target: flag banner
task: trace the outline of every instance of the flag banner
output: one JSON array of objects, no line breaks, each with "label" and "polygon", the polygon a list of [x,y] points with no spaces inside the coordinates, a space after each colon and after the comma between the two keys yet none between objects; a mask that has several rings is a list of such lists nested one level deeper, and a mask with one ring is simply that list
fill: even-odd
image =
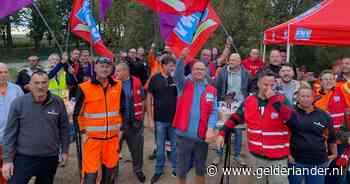
[{"label": "flag banner", "polygon": [[207,9],[203,12],[197,12],[187,16],[181,16],[178,21],[175,27],[169,37],[167,38],[166,43],[171,49],[171,51],[175,54],[176,58],[180,56],[183,49],[187,47],[190,49],[189,53],[185,61],[186,62],[194,58],[207,41],[215,31],[221,23],[220,19],[217,15],[214,9],[209,5]]},{"label": "flag banner", "polygon": [[180,16],[175,15],[167,13],[164,13],[160,12],[162,13],[158,13],[159,18],[160,32],[161,36],[164,41],[166,41],[171,34],[174,28],[175,28],[180,17]]},{"label": "flag banner", "polygon": [[104,21],[106,20],[106,15],[108,10],[112,8],[112,4],[113,0],[99,0],[99,20]]},{"label": "flag banner", "polygon": [[2,6],[0,13],[0,19],[1,19],[8,16],[25,7],[33,3],[33,1],[31,0],[2,0],[1,3],[1,8]]},{"label": "flag banner", "polygon": [[209,2],[209,0],[138,0],[140,3],[156,12],[161,12],[179,15],[187,15],[191,14],[195,12],[202,12],[207,6]]},{"label": "flag banner", "polygon": [[95,51],[97,55],[98,55],[110,58],[114,58],[114,54],[104,45],[101,35],[97,27],[96,22],[92,15],[90,7],[90,0],[76,0],[74,1],[70,20],[71,32],[80,37],[91,44]]}]

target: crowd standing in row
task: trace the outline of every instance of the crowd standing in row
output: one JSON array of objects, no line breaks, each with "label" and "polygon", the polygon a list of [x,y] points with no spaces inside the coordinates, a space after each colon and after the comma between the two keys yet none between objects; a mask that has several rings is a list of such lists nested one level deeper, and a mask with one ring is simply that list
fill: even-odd
[{"label": "crowd standing in row", "polygon": [[[167,141],[171,145],[169,157],[172,165],[172,176],[177,178],[177,184],[185,184],[188,172],[194,167],[196,184],[205,183],[208,149],[210,143],[217,143],[217,157],[212,164],[219,164],[222,159],[225,136],[234,135],[234,158],[239,163],[256,169],[262,167],[284,167],[311,168],[343,167],[345,172],[336,176],[314,175],[294,175],[284,176],[264,175],[255,182],[273,184],[286,183],[299,184],[305,178],[305,183],[334,183],[345,184],[349,178],[348,164],[350,136],[350,57],[345,57],[335,64],[332,70],[323,71],[316,81],[304,68],[296,70],[294,66],[286,62],[285,51],[271,50],[268,62],[264,63],[260,58],[258,49],[251,49],[248,57],[242,61],[239,53],[231,53],[232,38],[228,38],[221,56],[216,48],[202,50],[199,60],[186,60],[188,49],[184,49],[182,55],[175,59],[167,45],[161,53],[157,53],[153,43],[147,57],[143,48],[131,49],[127,52],[121,52],[116,63],[108,58],[99,57],[94,60],[88,51],[75,49],[68,55],[51,54],[48,59],[48,67],[42,67],[37,56],[28,57],[29,67],[20,71],[15,84],[10,81],[6,64],[0,63],[0,139],[3,163],[0,183],[27,183],[34,175],[37,183],[53,183],[58,164],[65,165],[68,158],[70,124],[74,124],[80,135],[81,150],[78,154],[83,182],[87,184],[103,183],[107,184],[117,182],[118,169],[123,142],[126,141],[132,160],[133,171],[138,180],[143,184],[146,180],[143,167],[145,122],[154,130],[156,159],[151,183],[159,182],[164,174]],[[243,139],[247,142],[248,159],[241,159]]]}]

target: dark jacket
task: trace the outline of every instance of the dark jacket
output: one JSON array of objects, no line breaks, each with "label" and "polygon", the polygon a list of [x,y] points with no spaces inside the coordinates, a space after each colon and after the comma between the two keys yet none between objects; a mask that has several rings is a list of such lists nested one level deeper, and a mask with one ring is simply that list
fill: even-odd
[{"label": "dark jacket", "polygon": [[314,165],[318,165],[323,163],[328,160],[328,152],[326,143],[331,144],[335,144],[336,139],[334,129],[332,124],[331,117],[325,112],[321,110],[316,108],[313,112],[307,113],[303,110],[297,107],[295,113],[297,117],[294,121],[287,122],[287,126],[289,127],[291,132],[290,145],[291,154],[296,162],[304,164]]},{"label": "dark jacket", "polygon": [[[228,77],[227,64],[221,71],[219,75],[217,77],[215,83],[216,89],[217,87],[218,97],[218,101],[222,101],[224,98],[226,94],[227,90]],[[241,91],[244,97],[246,97],[248,96],[250,91],[249,87],[251,82],[251,76],[248,71],[241,66]]]},{"label": "dark jacket", "polygon": [[69,145],[69,122],[65,106],[63,100],[59,97],[49,93],[48,97],[42,105],[41,105],[36,102],[32,93],[28,93],[15,99],[12,103],[9,114],[8,122],[4,133],[3,155],[4,163],[13,162],[13,158],[14,154],[20,154],[30,156],[37,156],[41,157],[58,156],[59,152],[68,153]]},{"label": "dark jacket", "polygon": [[148,69],[147,62],[145,61],[143,61],[137,58],[136,61],[134,61],[130,58],[128,56],[127,61],[128,66],[129,64],[130,73],[131,75],[136,77],[140,79],[143,85],[147,82],[148,78]]}]

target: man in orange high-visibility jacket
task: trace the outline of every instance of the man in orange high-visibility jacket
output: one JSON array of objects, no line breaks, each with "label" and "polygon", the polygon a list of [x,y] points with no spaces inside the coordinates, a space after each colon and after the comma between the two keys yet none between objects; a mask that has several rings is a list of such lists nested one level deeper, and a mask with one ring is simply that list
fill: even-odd
[{"label": "man in orange high-visibility jacket", "polygon": [[332,123],[336,133],[339,133],[340,129],[343,124],[345,120],[345,113],[344,113],[349,106],[347,105],[343,90],[342,91],[341,87],[336,87],[336,83],[335,76],[332,71],[333,70],[325,70],[321,72],[320,77],[320,81],[321,87],[319,99],[318,98],[315,102],[315,106],[323,110],[328,113],[331,117],[332,119]]},{"label": "man in orange high-visibility jacket", "polygon": [[111,183],[113,180],[113,174],[119,159],[118,149],[119,151],[119,133],[122,120],[120,110],[122,85],[121,81],[115,81],[111,78],[112,68],[112,62],[110,59],[101,57],[96,60],[95,68],[96,76],[92,79],[81,84],[80,84],[77,96],[77,101],[74,113],[74,121],[78,123],[80,131],[82,134],[82,170],[85,184],[95,184],[97,179],[97,173],[100,168],[102,168],[102,179],[101,183]]}]

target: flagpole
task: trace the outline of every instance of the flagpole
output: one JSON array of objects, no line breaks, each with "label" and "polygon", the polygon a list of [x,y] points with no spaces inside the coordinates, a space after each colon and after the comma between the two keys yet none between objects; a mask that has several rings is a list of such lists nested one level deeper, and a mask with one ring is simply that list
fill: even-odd
[{"label": "flagpole", "polygon": [[[222,22],[220,25],[220,26],[224,32],[226,36],[226,37],[230,37],[230,36],[227,30],[223,24]],[[232,43],[233,48],[237,54],[238,52],[239,54],[238,50],[233,42]]]},{"label": "flagpole", "polygon": [[53,39],[61,54],[62,56],[63,52],[62,48],[61,46],[56,38],[56,37],[53,31],[44,17],[40,10],[34,0],[33,3],[32,3],[35,10],[36,10],[40,17],[43,21],[45,25],[48,29],[49,33],[52,35]]},{"label": "flagpole", "polygon": [[[69,47],[70,43],[69,45],[70,37],[70,30],[71,32],[70,23],[70,17],[71,15],[67,9],[67,11],[69,16],[68,15],[67,30],[66,37],[67,35],[65,46],[65,53],[66,51],[69,58],[69,52],[68,54],[69,50]],[[67,8],[68,10],[68,2],[67,4]]]},{"label": "flagpole", "polygon": [[[91,27],[90,28],[90,54],[92,58],[94,56],[93,51],[93,37]],[[93,18],[93,8],[94,0],[89,0],[90,2],[91,15]]]}]

